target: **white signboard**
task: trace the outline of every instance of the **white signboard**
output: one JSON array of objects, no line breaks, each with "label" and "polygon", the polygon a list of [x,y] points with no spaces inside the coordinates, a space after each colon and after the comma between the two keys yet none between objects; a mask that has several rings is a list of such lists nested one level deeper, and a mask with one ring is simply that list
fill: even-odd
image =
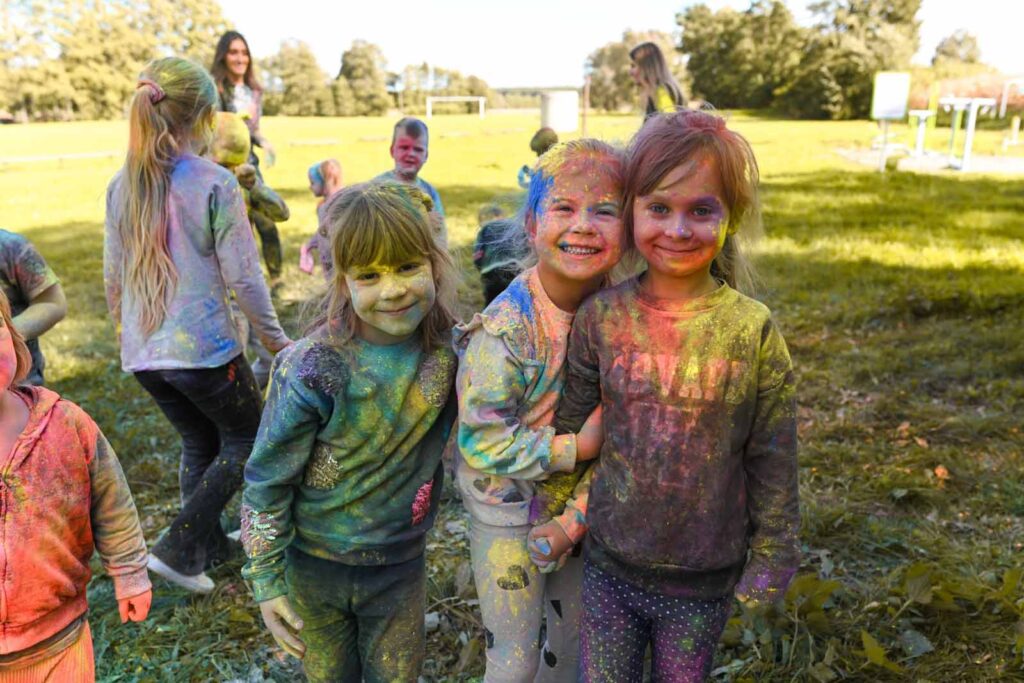
[{"label": "white signboard", "polygon": [[879,72],[875,74],[873,95],[871,111],[871,118],[877,120],[902,120],[906,117],[910,91],[911,75],[906,72]]}]

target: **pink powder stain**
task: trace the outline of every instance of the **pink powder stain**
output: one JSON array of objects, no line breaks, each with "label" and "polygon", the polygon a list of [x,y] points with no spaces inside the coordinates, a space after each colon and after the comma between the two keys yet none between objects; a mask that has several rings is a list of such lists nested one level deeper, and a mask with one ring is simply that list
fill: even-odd
[{"label": "pink powder stain", "polygon": [[420,487],[415,496],[412,505],[412,521],[413,525],[417,525],[425,519],[430,510],[432,489],[434,484],[433,480],[425,483]]}]

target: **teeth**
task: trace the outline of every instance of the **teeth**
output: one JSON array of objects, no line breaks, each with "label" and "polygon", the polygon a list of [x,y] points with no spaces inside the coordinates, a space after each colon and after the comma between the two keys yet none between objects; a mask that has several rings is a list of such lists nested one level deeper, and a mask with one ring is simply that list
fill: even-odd
[{"label": "teeth", "polygon": [[600,249],[586,247],[572,246],[567,245],[560,247],[563,251],[572,255],[591,255],[599,253]]}]

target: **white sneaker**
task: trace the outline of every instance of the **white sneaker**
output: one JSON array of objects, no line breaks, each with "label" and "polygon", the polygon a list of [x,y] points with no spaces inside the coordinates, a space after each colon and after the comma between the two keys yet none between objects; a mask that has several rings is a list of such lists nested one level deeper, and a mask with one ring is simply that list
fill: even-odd
[{"label": "white sneaker", "polygon": [[236,542],[240,542],[241,529],[237,529],[227,534],[226,533],[226,537],[231,540]]},{"label": "white sneaker", "polygon": [[183,574],[171,568],[152,553],[148,558],[147,566],[149,570],[170,582],[192,592],[204,594],[212,592],[216,584],[203,572],[192,576]]}]

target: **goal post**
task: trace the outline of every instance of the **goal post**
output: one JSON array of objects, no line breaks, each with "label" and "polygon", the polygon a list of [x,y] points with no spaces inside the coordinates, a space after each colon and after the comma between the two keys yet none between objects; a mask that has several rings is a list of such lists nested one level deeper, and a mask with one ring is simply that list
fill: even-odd
[{"label": "goal post", "polygon": [[432,119],[432,106],[434,102],[477,102],[479,111],[479,118],[485,119],[486,97],[480,96],[428,96],[426,99],[426,119]]}]

